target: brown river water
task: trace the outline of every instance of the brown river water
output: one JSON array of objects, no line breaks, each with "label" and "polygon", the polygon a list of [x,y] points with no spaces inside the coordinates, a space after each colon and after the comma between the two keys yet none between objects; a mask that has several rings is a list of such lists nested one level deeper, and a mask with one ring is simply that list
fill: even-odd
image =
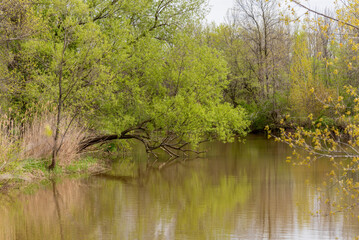
[{"label": "brown river water", "polygon": [[[352,239],[359,234],[359,218],[352,218],[342,213],[327,217],[324,212],[331,211],[325,203],[318,198],[320,194],[316,188],[321,187],[329,199],[334,193],[333,188],[323,188],[322,183],[329,168],[327,160],[319,161],[311,167],[294,167],[285,162],[286,156],[290,155],[291,150],[285,145],[268,140],[260,136],[249,136],[245,143],[210,143],[205,146],[209,151],[204,158],[176,162],[159,170],[146,168],[146,158],[142,150],[137,151],[131,161],[119,160],[108,174],[81,179],[68,179],[60,182],[48,184],[30,194],[26,193],[10,197],[3,196],[0,207],[0,239],[35,240],[77,239],[81,240],[102,239],[149,239],[268,239]],[[317,211],[323,211],[323,215],[310,214]]]}]

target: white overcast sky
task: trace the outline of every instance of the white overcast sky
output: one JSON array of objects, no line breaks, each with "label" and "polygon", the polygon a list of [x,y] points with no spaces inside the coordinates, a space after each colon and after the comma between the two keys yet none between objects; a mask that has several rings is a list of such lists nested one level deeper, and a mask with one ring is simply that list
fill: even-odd
[{"label": "white overcast sky", "polygon": [[[228,9],[233,7],[234,3],[234,0],[209,0],[209,6],[211,7],[211,11],[207,17],[207,21],[209,22],[213,22],[213,21],[218,24],[221,23],[225,22],[224,20]],[[333,0],[310,0],[306,1],[300,1],[303,3],[313,9],[320,10],[322,10],[327,7],[330,9],[331,8],[335,9],[334,8]]]}]

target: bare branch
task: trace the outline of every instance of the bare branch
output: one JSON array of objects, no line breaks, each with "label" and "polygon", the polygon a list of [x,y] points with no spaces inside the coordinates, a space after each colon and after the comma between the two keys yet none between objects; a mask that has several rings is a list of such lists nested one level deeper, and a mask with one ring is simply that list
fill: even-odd
[{"label": "bare branch", "polygon": [[359,30],[359,27],[352,24],[338,19],[325,14],[319,12],[311,9],[306,6],[295,0],[291,0],[292,2],[301,7],[315,14],[332,20],[337,22],[351,27],[357,30]]}]

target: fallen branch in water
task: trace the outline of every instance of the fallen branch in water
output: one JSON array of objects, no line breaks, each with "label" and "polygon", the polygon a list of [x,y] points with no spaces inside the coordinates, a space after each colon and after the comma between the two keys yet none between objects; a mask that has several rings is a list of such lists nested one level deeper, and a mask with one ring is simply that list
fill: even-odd
[{"label": "fallen branch in water", "polygon": [[[180,157],[180,153],[187,157],[189,152],[193,153],[198,154],[204,153],[204,151],[196,151],[187,147],[191,144],[185,141],[179,136],[173,133],[168,133],[168,135],[159,139],[154,140],[150,135],[149,130],[146,129],[146,123],[151,122],[148,120],[141,123],[135,127],[132,127],[124,131],[119,134],[113,134],[88,137],[84,139],[80,142],[79,152],[85,151],[88,147],[98,144],[103,143],[110,141],[117,140],[134,139],[140,141],[145,147],[147,154],[153,154],[156,158],[158,157],[156,153],[153,152],[159,148],[172,157]],[[200,142],[199,144],[207,141],[209,140],[205,140]]]}]

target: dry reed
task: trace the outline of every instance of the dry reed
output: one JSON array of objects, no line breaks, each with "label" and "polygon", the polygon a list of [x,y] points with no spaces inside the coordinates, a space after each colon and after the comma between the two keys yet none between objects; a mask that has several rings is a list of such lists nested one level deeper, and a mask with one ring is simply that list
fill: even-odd
[{"label": "dry reed", "polygon": [[[55,126],[56,116],[48,111],[34,117],[30,124],[25,124],[21,144],[22,154],[22,158],[33,158],[37,159],[42,158],[49,158],[52,153],[54,141]],[[78,148],[80,141],[84,138],[86,133],[85,128],[68,116],[63,116],[61,120],[60,132],[60,136],[58,145],[60,148],[57,155],[59,164],[64,165],[71,163],[78,155]]]},{"label": "dry reed", "polygon": [[19,124],[16,124],[14,120],[13,120],[6,114],[1,114],[0,117],[0,171],[5,168],[8,164],[14,161],[18,160],[19,151],[18,142],[19,144],[18,138],[20,131]]},{"label": "dry reed", "polygon": [[[50,157],[52,153],[54,143],[55,121],[55,114],[48,111],[45,111],[40,114],[36,114],[32,117],[22,119],[17,122],[11,118],[6,114],[0,114],[0,172],[11,162],[26,159],[45,159]],[[85,128],[65,114],[61,120],[59,144],[60,148],[57,155],[58,159],[58,164],[63,165],[67,165],[77,158],[78,154],[78,148],[80,141],[84,138],[86,133]]]}]

